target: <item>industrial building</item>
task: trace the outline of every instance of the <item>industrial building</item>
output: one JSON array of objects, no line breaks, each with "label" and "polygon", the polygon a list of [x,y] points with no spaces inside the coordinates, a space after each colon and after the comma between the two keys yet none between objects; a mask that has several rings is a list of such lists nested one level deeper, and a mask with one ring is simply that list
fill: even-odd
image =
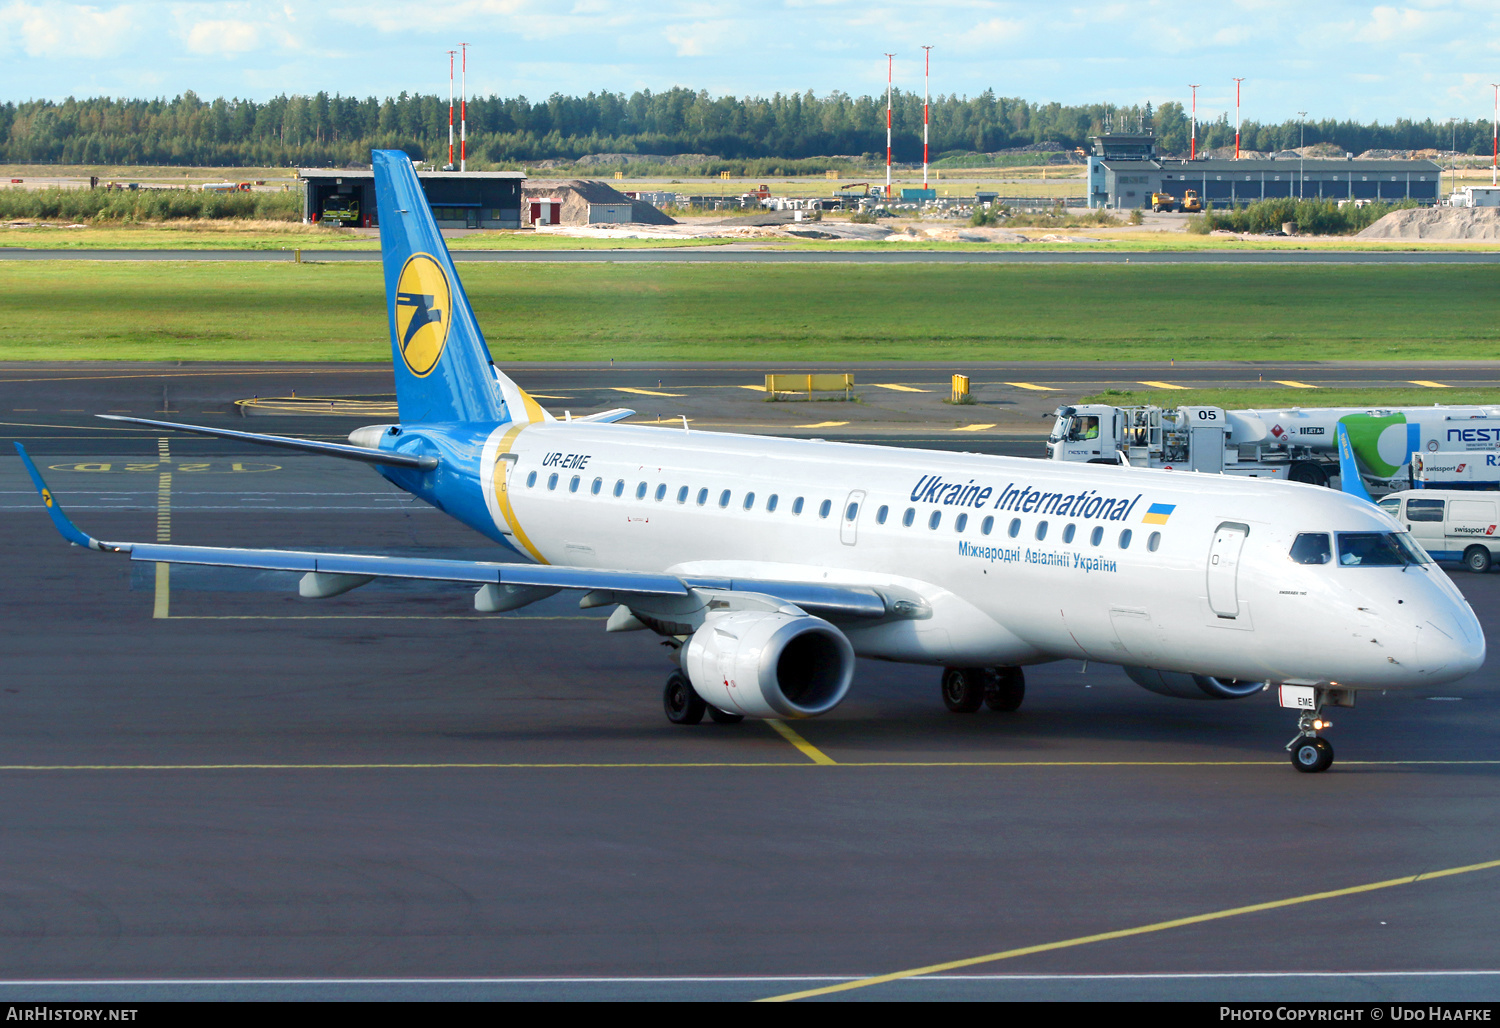
[{"label": "industrial building", "polygon": [[[522,189],[526,176],[524,172],[429,172],[417,173],[439,228],[519,229],[522,224]],[[374,227],[378,225],[373,170],[300,169],[298,175],[305,182],[303,222],[340,225],[348,227]]]},{"label": "industrial building", "polygon": [[1180,199],[1186,189],[1195,189],[1206,206],[1225,207],[1279,197],[1396,202],[1409,199],[1428,206],[1440,202],[1442,169],[1432,160],[1381,160],[1281,158],[1186,160],[1158,157],[1153,133],[1109,133],[1094,137],[1094,151],[1088,159],[1088,206],[1121,209],[1150,207],[1153,192],[1171,193]]},{"label": "industrial building", "polygon": [[647,201],[631,197],[600,181],[580,179],[536,180],[527,182],[523,188],[528,207],[523,213],[524,223],[533,226],[556,225],[647,224],[669,225],[677,222]]}]

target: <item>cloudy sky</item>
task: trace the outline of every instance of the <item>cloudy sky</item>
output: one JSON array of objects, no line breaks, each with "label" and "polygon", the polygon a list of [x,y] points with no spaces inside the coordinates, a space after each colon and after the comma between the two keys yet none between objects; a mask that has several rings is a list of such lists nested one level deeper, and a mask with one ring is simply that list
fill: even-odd
[{"label": "cloudy sky", "polygon": [[283,92],[339,92],[364,96],[446,91],[447,49],[470,41],[470,92],[529,95],[684,86],[740,96],[802,90],[877,93],[884,89],[886,50],[896,51],[897,85],[921,90],[921,44],[933,45],[933,90],[970,95],[991,87],[1001,94],[1069,103],[1187,100],[1187,83],[1200,83],[1199,111],[1210,116],[1233,106],[1233,75],[1244,76],[1244,116],[1274,122],[1307,110],[1313,116],[1387,121],[1397,117],[1488,117],[1500,71],[1500,1],[1429,0],[1393,5],[1323,0],[1151,0],[1067,5],[958,0],[933,5],[872,0],[768,0],[747,4],[689,0],[460,0],[445,4],[339,0],[282,3],[64,2],[60,0],[0,0],[0,101],[92,95],[169,96],[191,88],[202,96],[265,97]]}]

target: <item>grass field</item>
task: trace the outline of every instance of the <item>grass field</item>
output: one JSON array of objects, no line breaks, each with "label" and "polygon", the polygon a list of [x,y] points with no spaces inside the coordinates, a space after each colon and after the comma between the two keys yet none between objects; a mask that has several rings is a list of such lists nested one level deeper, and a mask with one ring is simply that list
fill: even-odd
[{"label": "grass field", "polygon": [[[464,282],[497,361],[542,360],[1154,360],[1493,359],[1500,356],[1494,330],[1500,315],[1500,269],[1479,266],[1285,267],[1126,265],[1099,266],[875,265],[634,265],[479,264],[462,267]],[[0,360],[384,360],[389,358],[380,265],[39,262],[4,264],[5,289],[0,291]]]}]

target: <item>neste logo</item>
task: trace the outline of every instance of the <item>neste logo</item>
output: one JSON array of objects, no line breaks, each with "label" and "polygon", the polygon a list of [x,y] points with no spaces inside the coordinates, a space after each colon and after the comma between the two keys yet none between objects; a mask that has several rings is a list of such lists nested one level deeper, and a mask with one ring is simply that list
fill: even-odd
[{"label": "neste logo", "polygon": [[412,374],[424,378],[436,366],[445,346],[451,322],[451,290],[443,269],[433,257],[423,252],[409,258],[403,267],[398,280],[394,316],[396,337],[399,341],[402,357]]}]

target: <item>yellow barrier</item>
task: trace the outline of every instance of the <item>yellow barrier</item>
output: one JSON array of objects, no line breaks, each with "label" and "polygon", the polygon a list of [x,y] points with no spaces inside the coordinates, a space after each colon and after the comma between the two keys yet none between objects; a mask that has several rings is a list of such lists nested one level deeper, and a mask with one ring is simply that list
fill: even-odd
[{"label": "yellow barrier", "polygon": [[847,400],[854,384],[854,374],[826,374],[766,374],[765,379],[765,390],[768,395],[774,396],[779,393],[805,392],[810,400],[814,391],[844,391]]},{"label": "yellow barrier", "polygon": [[956,374],[952,375],[952,403],[964,403],[970,394],[970,384],[968,376]]}]

